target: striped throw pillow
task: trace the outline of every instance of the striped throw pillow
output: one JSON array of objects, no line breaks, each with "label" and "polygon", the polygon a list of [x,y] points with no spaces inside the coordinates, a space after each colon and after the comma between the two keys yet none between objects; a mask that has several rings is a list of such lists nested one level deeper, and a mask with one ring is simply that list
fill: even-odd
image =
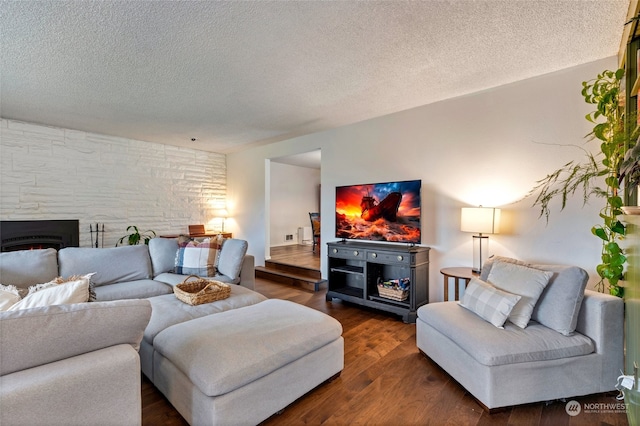
[{"label": "striped throw pillow", "polygon": [[176,274],[206,276],[216,276],[216,265],[222,243],[222,237],[220,236],[203,240],[202,242],[192,241],[180,245],[176,255],[175,270]]},{"label": "striped throw pillow", "polygon": [[520,300],[521,296],[506,292],[496,288],[490,284],[483,281],[477,278],[472,278],[464,293],[462,299],[459,303],[461,306],[473,312],[485,320],[497,327],[502,328],[515,305]]}]

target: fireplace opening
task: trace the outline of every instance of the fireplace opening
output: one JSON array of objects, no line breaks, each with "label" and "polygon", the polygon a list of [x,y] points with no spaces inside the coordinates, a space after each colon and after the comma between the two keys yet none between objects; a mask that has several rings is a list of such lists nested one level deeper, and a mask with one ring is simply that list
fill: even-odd
[{"label": "fireplace opening", "polygon": [[52,248],[58,250],[65,247],[79,247],[79,220],[35,220],[33,221],[0,221],[0,237],[1,241],[0,248],[2,252],[22,250],[30,250]]}]

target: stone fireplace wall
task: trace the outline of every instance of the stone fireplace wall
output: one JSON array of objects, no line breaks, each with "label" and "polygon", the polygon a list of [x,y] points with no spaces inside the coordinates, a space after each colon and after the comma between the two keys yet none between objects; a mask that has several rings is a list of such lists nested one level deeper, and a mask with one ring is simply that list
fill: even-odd
[{"label": "stone fireplace wall", "polygon": [[104,247],[112,247],[120,237],[125,236],[127,226],[135,225],[143,230],[152,229],[158,234],[188,232],[188,224],[205,224],[209,230],[217,225],[213,217],[214,207],[226,201],[226,155],[85,132],[0,119],[0,220],[33,220],[78,219],[80,226],[80,247],[92,246],[90,224],[105,224]]}]

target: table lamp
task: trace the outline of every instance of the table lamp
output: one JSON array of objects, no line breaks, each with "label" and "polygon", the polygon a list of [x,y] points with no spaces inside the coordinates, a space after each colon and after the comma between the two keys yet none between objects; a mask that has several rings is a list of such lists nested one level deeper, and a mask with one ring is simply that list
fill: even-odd
[{"label": "table lamp", "polygon": [[480,273],[488,253],[488,236],[482,234],[493,234],[499,232],[500,213],[500,209],[494,208],[486,208],[481,206],[470,208],[462,208],[461,217],[461,231],[468,232],[478,233],[478,235],[473,235],[473,272]]},{"label": "table lamp", "polygon": [[215,209],[213,213],[214,218],[222,218],[222,228],[221,232],[224,233],[224,224],[227,217],[228,219],[228,211],[225,209]]}]

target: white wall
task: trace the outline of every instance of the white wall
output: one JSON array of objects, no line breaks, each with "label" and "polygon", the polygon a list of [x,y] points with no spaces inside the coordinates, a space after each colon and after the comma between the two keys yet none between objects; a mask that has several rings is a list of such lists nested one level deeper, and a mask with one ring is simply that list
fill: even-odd
[{"label": "white wall", "polygon": [[[460,208],[466,206],[494,206],[503,208],[502,233],[490,237],[490,253],[515,257],[529,261],[574,264],[585,268],[591,275],[591,284],[596,282],[595,265],[599,262],[600,242],[590,234],[590,227],[599,222],[600,199],[583,208],[580,197],[574,197],[563,212],[554,211],[548,224],[538,218],[539,210],[531,207],[532,199],[521,200],[537,181],[569,161],[583,159],[583,152],[574,147],[563,147],[558,145],[575,144],[592,150],[595,145],[585,145],[584,137],[591,129],[584,115],[591,110],[580,94],[582,81],[592,79],[603,69],[615,69],[616,61],[614,57],[466,96],[437,103],[343,127],[227,155],[228,202],[235,205],[236,235],[249,241],[249,252],[255,254],[258,266],[264,261],[265,241],[265,160],[322,148],[321,184],[322,192],[323,242],[333,241],[335,185],[398,180],[422,179],[422,244],[431,247],[430,283],[430,300],[442,300],[443,288],[440,268],[451,266],[471,266],[472,238],[459,230]],[[326,247],[322,244],[322,272],[326,278]]]},{"label": "white wall", "polygon": [[[318,202],[319,198],[318,194],[320,181],[320,170],[316,169],[271,162],[270,171],[270,246],[276,246],[298,244],[297,231],[298,227],[311,227],[308,213],[318,211],[319,207]],[[285,241],[285,235],[292,234],[294,239],[290,241]]]},{"label": "white wall", "polygon": [[114,246],[117,240],[126,233],[127,225],[137,225],[143,230],[151,229],[160,234],[187,232],[189,224],[205,224],[209,229],[220,225],[219,220],[212,220],[212,201],[224,202],[226,191],[226,156],[134,140],[100,135],[3,119],[0,123],[0,220],[76,219],[80,220],[80,246],[91,246],[89,224],[105,223],[104,247]]}]

